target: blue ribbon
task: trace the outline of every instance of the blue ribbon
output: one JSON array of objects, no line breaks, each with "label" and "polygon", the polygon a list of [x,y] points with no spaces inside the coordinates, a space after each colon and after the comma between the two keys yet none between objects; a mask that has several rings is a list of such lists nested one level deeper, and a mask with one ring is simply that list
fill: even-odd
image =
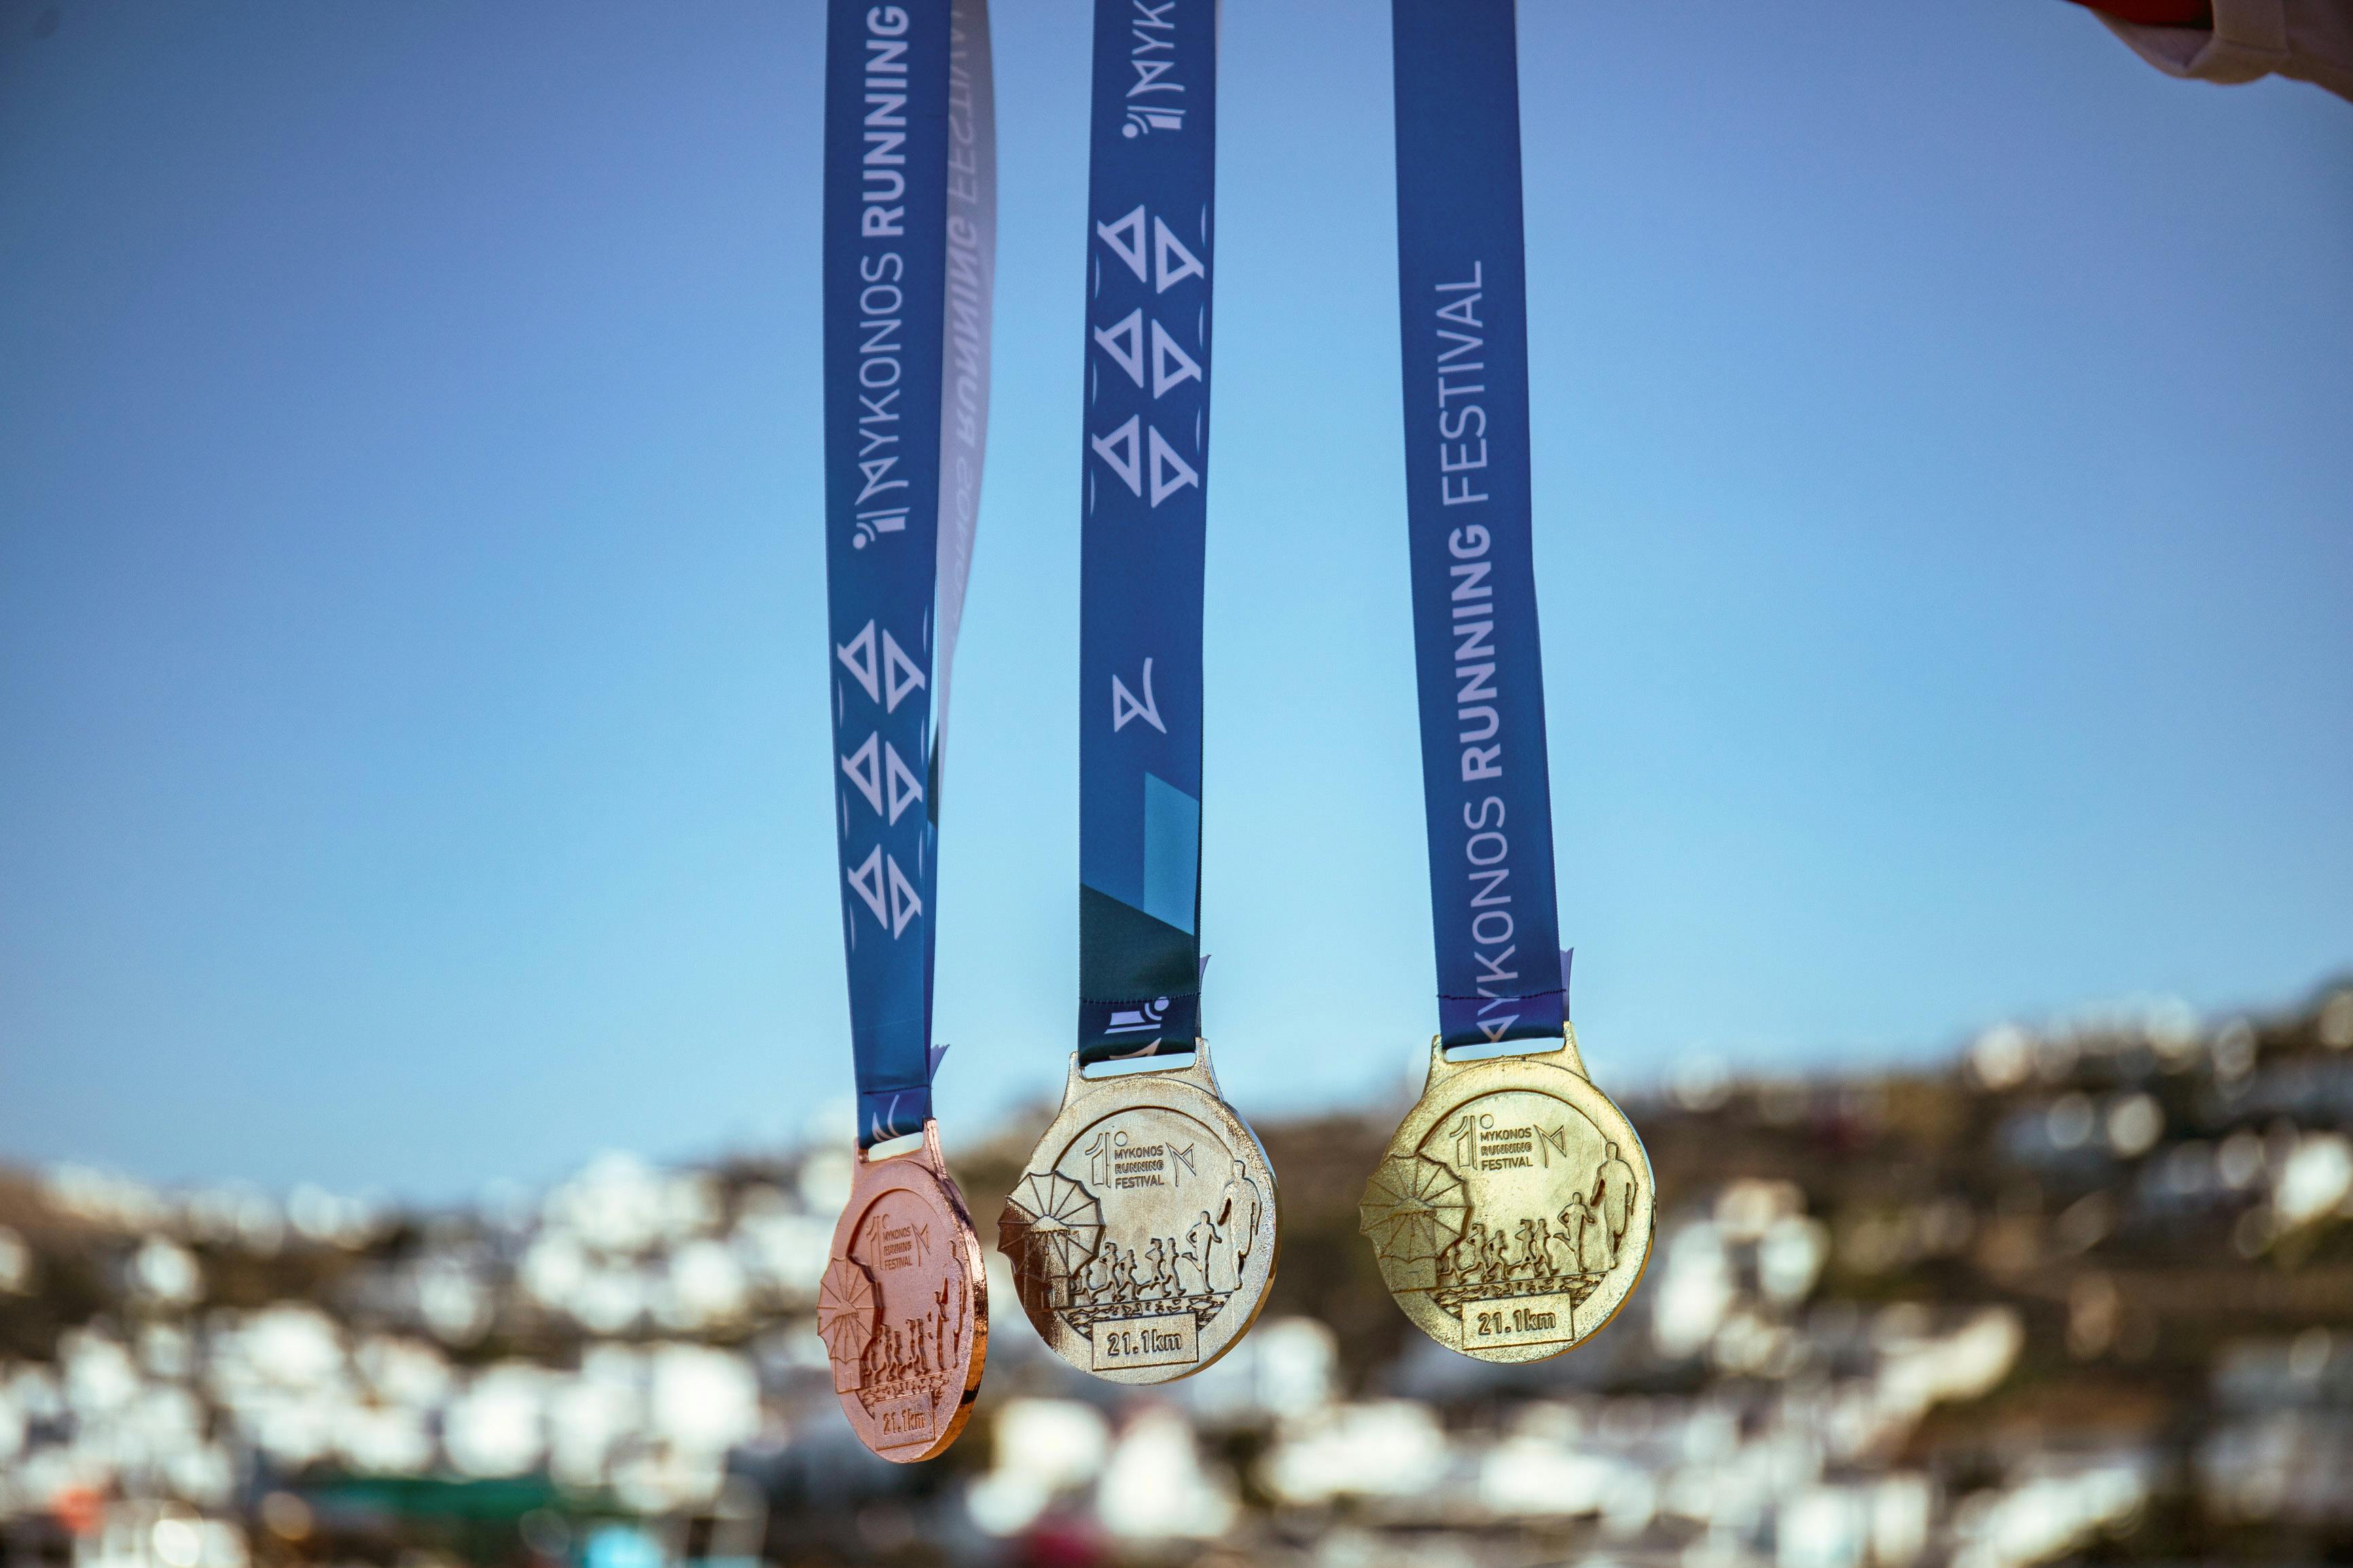
[{"label": "blue ribbon", "polygon": [[1565,966],[1559,950],[1539,637],[1530,543],[1529,416],[1514,0],[1393,0],[1393,24],[1404,409],[1418,686],[1441,1037],[1448,1046],[1559,1036],[1566,1015]]},{"label": "blue ribbon", "polygon": [[932,1114],[931,1084],[939,1054],[931,1040],[939,782],[952,663],[968,570],[985,448],[994,243],[994,139],[987,0],[832,0],[828,25],[823,267],[828,619],[841,898],[861,1146],[920,1130]]},{"label": "blue ribbon", "polygon": [[1096,0],[1091,138],[1082,508],[1080,1054],[1084,1061],[1191,1051],[1198,1029],[1203,574],[1208,457],[1215,147],[1216,0]]}]

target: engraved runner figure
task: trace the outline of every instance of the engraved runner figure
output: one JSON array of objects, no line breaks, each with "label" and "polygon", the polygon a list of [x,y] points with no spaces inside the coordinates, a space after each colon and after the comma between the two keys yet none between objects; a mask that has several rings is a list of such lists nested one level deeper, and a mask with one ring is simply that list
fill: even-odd
[{"label": "engraved runner figure", "polygon": [[1619,1156],[1619,1145],[1613,1142],[1607,1143],[1607,1156],[1597,1175],[1593,1204],[1607,1231],[1609,1246],[1608,1267],[1616,1267],[1620,1244],[1629,1225],[1632,1208],[1635,1179],[1631,1167]]},{"label": "engraved runner figure", "polygon": [[1219,1205],[1211,1223],[1220,1237],[1214,1248],[1208,1274],[1209,1289],[1217,1293],[1229,1293],[1238,1289],[1261,1217],[1261,1199],[1257,1187],[1249,1177],[1241,1159],[1233,1159],[1230,1174],[1219,1193]]},{"label": "engraved runner figure", "polygon": [[1582,1194],[1573,1193],[1558,1215],[1566,1259],[1565,1272],[1572,1275],[1584,1272],[1588,1244],[1587,1234],[1593,1226],[1593,1218]]},{"label": "engraved runner figure", "polygon": [[1162,1240],[1155,1237],[1148,1244],[1144,1267],[1139,1272],[1136,1298],[1140,1300],[1157,1300],[1163,1293],[1166,1271]]},{"label": "engraved runner figure", "polygon": [[1475,1285],[1478,1275],[1481,1238],[1483,1233],[1483,1224],[1474,1220],[1469,1222],[1451,1250],[1451,1274],[1455,1286]]},{"label": "engraved runner figure", "polygon": [[1578,1247],[1580,1272],[1596,1275],[1606,1272],[1609,1267],[1609,1240],[1603,1215],[1592,1207],[1583,1194],[1572,1194],[1569,1205],[1578,1217],[1580,1237]]},{"label": "engraved runner figure", "polygon": [[1092,1305],[1102,1306],[1115,1304],[1120,1299],[1118,1269],[1120,1252],[1116,1245],[1106,1243],[1099,1252],[1097,1258],[1099,1271],[1091,1299]]},{"label": "engraved runner figure", "polygon": [[1448,1270],[1455,1286],[1476,1284],[1479,1273],[1479,1262],[1484,1232],[1483,1223],[1473,1221],[1450,1248]]},{"label": "engraved runner figure", "polygon": [[1552,1229],[1549,1222],[1539,1222],[1542,1244],[1546,1254],[1546,1273],[1548,1278],[1557,1279],[1577,1274],[1577,1257],[1573,1244],[1561,1233]]},{"label": "engraved runner figure", "polygon": [[1214,1270],[1216,1252],[1222,1237],[1208,1212],[1204,1209],[1186,1236],[1188,1250],[1180,1255],[1184,1273],[1183,1292],[1187,1296],[1206,1294],[1214,1289],[1210,1278]]},{"label": "engraved runner figure", "polygon": [[1114,1304],[1128,1304],[1138,1299],[1134,1250],[1131,1247],[1123,1249],[1113,1246],[1111,1249],[1114,1255],[1111,1269],[1112,1284],[1110,1300]]},{"label": "engraved runner figure", "polygon": [[1543,1251],[1535,1233],[1536,1220],[1524,1218],[1517,1223],[1518,1255],[1513,1268],[1513,1279],[1533,1283],[1541,1272],[1543,1265]]}]

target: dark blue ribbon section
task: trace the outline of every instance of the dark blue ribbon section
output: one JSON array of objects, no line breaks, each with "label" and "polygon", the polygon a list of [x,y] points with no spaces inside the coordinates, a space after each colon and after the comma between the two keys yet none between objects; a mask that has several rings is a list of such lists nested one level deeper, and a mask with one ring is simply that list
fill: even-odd
[{"label": "dark blue ribbon section", "polygon": [[842,909],[861,1146],[920,1130],[932,1113],[931,1018],[941,727],[977,497],[986,416],[988,279],[994,236],[986,6],[946,0],[834,0],[828,12],[823,234],[828,647]]},{"label": "dark blue ribbon section", "polygon": [[1393,0],[1393,21],[1403,384],[1416,657],[1441,1037],[1448,1046],[1559,1036],[1567,1001],[1559,950],[1538,621],[1531,554],[1528,384],[1514,9],[1513,0]]},{"label": "dark blue ribbon section", "polygon": [[1082,467],[1080,1055],[1086,1061],[1190,1051],[1198,1030],[1203,574],[1209,411],[1217,0],[1096,0],[1094,26]]}]

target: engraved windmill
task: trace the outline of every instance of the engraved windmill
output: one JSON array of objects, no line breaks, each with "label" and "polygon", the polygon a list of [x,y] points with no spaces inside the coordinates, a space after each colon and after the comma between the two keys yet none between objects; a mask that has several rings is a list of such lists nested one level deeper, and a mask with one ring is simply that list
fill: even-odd
[{"label": "engraved windmill", "polygon": [[818,1333],[828,1348],[837,1392],[846,1393],[862,1386],[864,1353],[872,1341],[880,1307],[871,1276],[862,1265],[846,1257],[836,1257],[822,1278],[818,1302]]},{"label": "engraved windmill", "polygon": [[1081,1183],[1054,1172],[1032,1173],[1011,1193],[1000,1226],[1000,1248],[1018,1260],[1017,1285],[1026,1305],[1041,1300],[1048,1310],[1059,1310],[1071,1305],[1070,1282],[1094,1255],[1104,1229],[1100,1202]]},{"label": "engraved windmill", "polygon": [[1411,1152],[1388,1157],[1369,1179],[1360,1206],[1360,1230],[1372,1238],[1392,1289],[1431,1289],[1437,1286],[1437,1260],[1447,1247],[1462,1235],[1472,1208],[1462,1180],[1443,1165]]}]

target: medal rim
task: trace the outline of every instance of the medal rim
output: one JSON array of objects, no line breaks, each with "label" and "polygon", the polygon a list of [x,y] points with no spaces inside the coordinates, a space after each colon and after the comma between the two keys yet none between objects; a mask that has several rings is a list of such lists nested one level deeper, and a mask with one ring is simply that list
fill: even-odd
[{"label": "medal rim", "polygon": [[[1641,1258],[1631,1278],[1602,1320],[1567,1343],[1469,1348],[1441,1336],[1431,1324],[1448,1324],[1456,1342],[1461,1338],[1460,1322],[1447,1315],[1423,1291],[1398,1292],[1376,1251],[1376,1266],[1395,1303],[1415,1326],[1441,1347],[1472,1359],[1495,1363],[1523,1363],[1554,1359],[1582,1347],[1614,1321],[1640,1287],[1654,1249],[1656,1224],[1656,1177],[1641,1136],[1622,1110],[1582,1071],[1582,1059],[1572,1026],[1564,1026],[1564,1044],[1550,1049],[1461,1062],[1446,1061],[1442,1038],[1432,1037],[1430,1069],[1420,1095],[1395,1130],[1376,1165],[1416,1153],[1434,1126],[1471,1100],[1522,1088],[1568,1100],[1609,1139],[1609,1127],[1587,1100],[1596,1101],[1638,1156],[1643,1182],[1641,1207]],[[1584,1092],[1561,1094],[1563,1077]]]},{"label": "medal rim", "polygon": [[[1193,1363],[1178,1366],[1099,1370],[1067,1354],[1057,1338],[1072,1332],[1050,1312],[1042,1324],[1017,1289],[1014,1299],[1047,1349],[1068,1365],[1105,1382],[1148,1386],[1179,1381],[1214,1365],[1244,1339],[1265,1307],[1281,1258],[1281,1208],[1276,1176],[1256,1132],[1219,1091],[1206,1039],[1196,1038],[1195,1063],[1185,1068],[1132,1072],[1098,1079],[1086,1079],[1077,1052],[1071,1052],[1063,1101],[1034,1144],[1015,1184],[1032,1174],[1048,1173],[1085,1127],[1124,1110],[1143,1108],[1166,1109],[1214,1123],[1245,1156],[1251,1180],[1262,1184],[1266,1197],[1257,1236],[1267,1244],[1264,1272],[1243,1316],[1220,1347]],[[1173,1102],[1159,1091],[1173,1088],[1187,1098]],[[1051,1144],[1055,1159],[1039,1163],[1039,1156]],[[1259,1266],[1254,1262],[1245,1273],[1244,1285]],[[1000,1241],[997,1250],[1014,1263]]]},{"label": "medal rim", "polygon": [[970,1417],[984,1373],[989,1335],[987,1268],[979,1237],[960,1188],[947,1170],[934,1120],[926,1118],[923,1130],[924,1143],[918,1149],[874,1162],[863,1149],[858,1152],[851,1193],[837,1219],[828,1251],[828,1269],[838,1261],[856,1262],[848,1250],[857,1227],[876,1202],[892,1191],[916,1191],[945,1211],[953,1222],[968,1295],[971,1327],[965,1383],[951,1415],[928,1445],[902,1444],[891,1448],[877,1447],[869,1432],[870,1420],[854,1393],[834,1389],[849,1426],[863,1447],[881,1459],[899,1464],[919,1463],[938,1457],[957,1440]]}]

